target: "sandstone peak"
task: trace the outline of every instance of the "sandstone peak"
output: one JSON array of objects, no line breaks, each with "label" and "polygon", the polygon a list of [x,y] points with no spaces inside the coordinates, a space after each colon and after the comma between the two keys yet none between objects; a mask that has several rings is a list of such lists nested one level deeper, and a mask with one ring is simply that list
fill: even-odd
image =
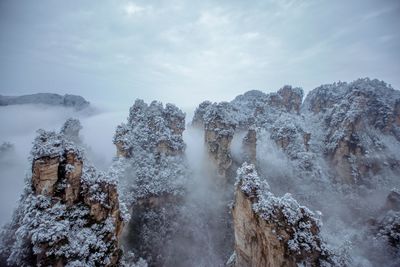
[{"label": "sandstone peak", "polygon": [[301,263],[312,266],[318,266],[332,262],[331,256],[319,234],[321,223],[308,208],[300,205],[289,193],[281,197],[276,197],[270,190],[268,183],[259,177],[254,165],[245,163],[237,171],[235,198],[233,213],[235,236],[235,266],[296,266]]},{"label": "sandstone peak", "polygon": [[14,215],[12,223],[8,225],[1,236],[1,240],[7,252],[1,256],[8,258],[7,262],[11,266],[46,265],[57,266],[115,266],[119,262],[121,254],[119,246],[119,239],[123,225],[123,215],[120,211],[118,195],[116,182],[95,169],[86,158],[84,150],[75,143],[67,139],[64,134],[39,130],[31,152],[32,168],[32,174],[28,177],[27,184],[19,206]]}]

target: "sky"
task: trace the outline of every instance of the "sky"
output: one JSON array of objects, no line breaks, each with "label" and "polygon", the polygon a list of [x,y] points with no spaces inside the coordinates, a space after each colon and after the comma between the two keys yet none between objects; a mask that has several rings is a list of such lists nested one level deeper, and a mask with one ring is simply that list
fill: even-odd
[{"label": "sky", "polygon": [[390,84],[396,89],[400,89],[400,0],[311,0],[303,1],[295,0],[213,1],[209,0],[195,1],[172,0],[148,1],[119,1],[115,0],[93,1],[79,0],[64,1],[50,0],[36,1],[0,0],[0,95],[16,95],[39,92],[68,93],[82,95],[91,102],[122,108],[128,107],[138,98],[174,103],[183,109],[194,107],[204,100],[219,101],[229,101],[237,95],[253,89],[272,92],[287,84],[301,87],[307,92],[320,85],[337,81],[351,81],[360,77],[378,78]]}]

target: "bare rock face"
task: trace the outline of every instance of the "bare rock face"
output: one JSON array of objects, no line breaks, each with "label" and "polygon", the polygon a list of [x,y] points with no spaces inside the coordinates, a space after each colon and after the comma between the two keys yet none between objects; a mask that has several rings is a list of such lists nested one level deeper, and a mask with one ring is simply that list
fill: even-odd
[{"label": "bare rock face", "polygon": [[212,161],[215,165],[218,173],[221,178],[221,181],[225,183],[227,178],[227,172],[232,164],[232,158],[230,149],[230,145],[238,123],[235,117],[237,111],[229,102],[213,103],[207,102],[204,102],[196,109],[193,122],[193,126],[198,127],[204,127],[204,141]]},{"label": "bare rock face", "polygon": [[26,188],[19,207],[14,215],[13,220],[1,237],[2,241],[7,238],[6,246],[8,255],[2,255],[2,258],[7,258],[8,266],[24,266],[28,265],[47,266],[117,266],[120,260],[121,252],[119,245],[119,240],[124,223],[120,211],[116,181],[111,180],[88,163],[81,148],[67,139],[65,135],[41,130],[35,140],[32,152],[32,174],[29,181],[30,185]]},{"label": "bare rock face", "polygon": [[320,266],[324,263],[333,264],[330,253],[326,248],[319,234],[320,222],[308,208],[301,206],[288,194],[280,198],[273,195],[269,190],[269,185],[264,181],[260,179],[253,164],[244,163],[242,167],[238,169],[235,196],[235,203],[232,211],[234,224],[235,236],[235,266],[241,267],[252,266],[298,266],[298,264],[304,264],[307,266]]},{"label": "bare rock face", "polygon": [[281,98],[281,105],[285,107],[287,112],[292,112],[299,113],[302,102],[303,94],[303,90],[299,88],[294,88],[290,86],[286,85],[278,91],[278,94]]},{"label": "bare rock face", "polygon": [[161,103],[154,101],[149,105],[141,100],[136,100],[130,111],[127,123],[123,123],[118,127],[114,137],[114,143],[117,148],[117,158],[112,167],[111,175],[120,181],[122,198],[128,205],[131,217],[124,233],[124,245],[131,250],[134,254],[144,258],[152,266],[160,266],[164,264],[162,255],[165,245],[174,233],[179,230],[173,222],[177,220],[180,204],[184,195],[188,169],[184,153],[185,147],[182,135],[185,128],[185,114],[174,105],[168,103],[164,107]]},{"label": "bare rock face", "polygon": [[56,183],[58,179],[59,158],[57,157],[55,158],[45,158],[39,159],[34,161],[33,166],[33,172],[32,179],[33,185],[37,194],[40,194],[52,196],[54,193]]},{"label": "bare rock face", "polygon": [[235,122],[228,117],[224,116],[224,112],[222,111],[226,109],[227,104],[222,103],[214,105],[209,109],[205,115],[205,142],[211,157],[216,164],[218,172],[222,177],[226,177],[226,172],[231,165],[232,161],[230,150],[230,144],[232,140],[236,125]]}]

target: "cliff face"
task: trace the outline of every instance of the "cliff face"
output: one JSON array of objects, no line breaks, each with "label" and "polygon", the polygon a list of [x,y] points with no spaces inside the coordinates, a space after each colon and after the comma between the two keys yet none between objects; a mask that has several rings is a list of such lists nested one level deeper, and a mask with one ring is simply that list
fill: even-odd
[{"label": "cliff face", "polygon": [[27,184],[19,206],[14,215],[12,223],[8,225],[1,237],[3,245],[2,254],[3,262],[7,261],[10,266],[26,266],[30,265],[45,266],[117,266],[120,260],[121,252],[119,246],[119,240],[124,223],[120,211],[116,181],[110,179],[90,165],[84,155],[84,151],[76,144],[68,140],[64,134],[40,130],[35,140],[31,154],[32,162],[32,174],[28,177]]},{"label": "cliff face", "polygon": [[[204,131],[204,146],[213,169],[207,162],[190,171],[186,159],[183,132],[185,128],[185,114],[174,105],[155,102],[148,104],[138,99],[131,108],[126,122],[118,126],[113,140],[118,154],[107,174],[96,171],[85,158],[79,136],[80,122],[70,118],[58,133],[41,131],[35,141],[31,156],[32,166],[25,190],[13,219],[0,236],[0,265],[23,266],[36,265],[49,266],[105,266],[128,265],[144,257],[150,266],[187,266],[194,263],[201,266],[222,265],[232,248],[232,232],[235,239],[235,266],[347,266],[349,261],[338,256],[347,252],[328,250],[324,240],[335,247],[343,246],[338,240],[347,238],[354,243],[355,260],[363,258],[362,266],[376,265],[397,266],[399,255],[400,195],[398,190],[391,191],[383,208],[375,203],[391,189],[399,185],[400,162],[400,92],[377,80],[362,79],[349,83],[340,83],[321,86],[310,92],[302,104],[303,89],[285,86],[275,93],[266,94],[259,91],[250,91],[229,102],[213,103],[205,100],[196,110],[192,125]],[[326,225],[322,236],[320,219],[306,206],[323,211]],[[120,239],[127,255],[125,263],[121,263]],[[226,212],[232,197],[232,188],[235,192],[232,214]],[[123,202],[128,204],[130,216],[125,213]],[[199,254],[207,255],[207,259],[199,259]],[[130,218],[123,234],[123,225]],[[7,152],[8,144],[0,147]],[[236,183],[233,188],[236,170]]]},{"label": "cliff face", "polygon": [[[295,116],[300,112],[300,108],[303,95],[302,89],[289,86],[285,86],[276,93],[267,95],[259,91],[253,90],[237,97],[231,102],[212,103],[208,101],[201,103],[195,112],[192,124],[195,127],[204,129],[204,140],[210,156],[224,182],[232,180],[236,169],[243,159],[233,159],[231,151],[231,143],[235,133],[244,131],[249,133],[243,141],[244,157],[250,160],[255,160],[255,151],[257,127],[268,125],[269,128],[282,112]],[[287,146],[287,140],[280,140],[283,145]]]},{"label": "cliff face", "polygon": [[326,248],[319,234],[320,227],[320,223],[313,213],[305,207],[300,205],[288,194],[280,198],[273,195],[270,191],[269,186],[266,181],[259,178],[254,166],[244,163],[242,167],[238,169],[235,196],[235,203],[232,211],[233,217],[235,236],[235,266],[241,267],[252,266],[298,266],[298,264],[304,264],[308,266],[320,266],[324,263],[333,263],[329,252]]},{"label": "cliff face", "polygon": [[[194,116],[193,125],[205,128],[205,141],[211,157],[215,162],[220,174],[225,174],[232,166],[231,142],[235,135],[242,131],[247,131],[251,128],[255,129],[256,133],[267,135],[281,148],[298,167],[304,170],[305,164],[309,175],[314,175],[323,170],[317,170],[319,166],[311,166],[309,159],[318,157],[324,160],[331,168],[324,170],[324,174],[327,178],[346,185],[365,184],[370,184],[372,177],[381,175],[383,171],[388,169],[393,172],[398,173],[400,169],[400,157],[398,146],[400,129],[399,125],[400,105],[400,93],[383,82],[376,80],[360,79],[350,83],[336,83],[319,87],[310,92],[302,105],[303,91],[299,88],[295,88],[288,86],[281,88],[277,93],[265,94],[259,91],[250,91],[237,97],[229,103],[218,103],[203,102],[197,109]],[[231,170],[230,176],[234,175]]]},{"label": "cliff face", "polygon": [[89,106],[90,103],[80,96],[67,94],[63,96],[61,95],[49,93],[40,93],[36,94],[17,96],[4,96],[0,95],[0,106],[16,105],[27,104],[39,104],[54,105],[59,106],[72,107],[77,110],[81,110]]},{"label": "cliff face", "polygon": [[[400,92],[395,90],[385,83],[377,80],[360,79],[350,83],[337,83],[321,86],[311,91],[302,104],[303,93],[302,89],[285,86],[276,93],[265,94],[259,91],[249,91],[237,97],[229,103],[218,103],[203,102],[195,112],[193,125],[204,129],[206,145],[212,161],[225,176],[226,181],[232,180],[234,170],[244,161],[253,162],[262,175],[268,178],[276,193],[292,192],[296,199],[308,206],[330,214],[338,212],[335,206],[343,209],[334,220],[328,215],[330,226],[334,228],[337,223],[360,228],[364,227],[367,221],[379,208],[377,203],[366,199],[366,195],[387,192],[393,187],[400,186],[397,178],[400,174],[399,110],[400,106]],[[386,215],[378,218],[382,235],[389,238],[372,249],[383,254],[387,244],[396,243],[398,211],[391,211]],[[238,224],[264,226],[260,228],[271,229],[272,226],[262,222],[252,223],[245,218],[255,218],[248,210],[235,207],[234,214],[237,218]],[[229,133],[228,138],[214,138],[207,125],[216,126],[211,128],[218,132]],[[273,240],[273,237],[263,238],[255,234],[254,241],[261,247],[267,246],[265,240]],[[367,253],[362,256],[374,264],[383,261]],[[233,153],[236,140],[242,137],[240,152]],[[357,229],[359,236],[369,239],[372,234]],[[239,230],[252,236],[255,231],[250,225],[249,229]],[[245,196],[238,192],[238,201],[246,205]],[[244,248],[244,263],[251,253]],[[281,255],[291,254],[290,250],[280,249]],[[217,109],[219,116],[206,116]],[[264,264],[268,261],[274,261],[264,257],[263,262],[253,264]],[[348,221],[350,213],[357,221]],[[260,258],[258,251],[251,257]],[[386,255],[385,261],[389,261],[392,255]],[[321,202],[321,195],[327,198]],[[371,248],[363,248],[370,252]],[[291,256],[281,256],[286,259]],[[362,247],[363,243],[356,243]],[[279,260],[273,264],[279,264]]]},{"label": "cliff face", "polygon": [[[324,129],[323,141],[325,146],[324,154],[335,170],[339,181],[346,184],[367,184],[369,178],[388,168],[395,172],[399,172],[400,160],[399,153],[391,152],[388,143],[397,143],[400,139],[398,121],[398,105],[400,97],[400,92],[389,87],[383,82],[377,80],[361,79],[351,83],[342,83],[321,86],[312,91],[305,100],[303,108],[304,114],[318,119],[321,123],[315,127]],[[389,141],[392,137],[394,140]]]},{"label": "cliff face", "polygon": [[177,220],[179,209],[185,192],[185,186],[188,175],[188,168],[184,154],[185,145],[183,141],[182,134],[185,127],[185,114],[174,105],[168,104],[164,107],[161,103],[154,101],[149,105],[140,100],[136,100],[130,111],[127,123],[118,126],[114,139],[114,144],[116,145],[118,158],[113,164],[111,174],[120,181],[123,198],[128,205],[131,215],[131,219],[126,229],[125,238],[125,247],[137,255],[145,258],[151,266],[159,266],[163,264],[165,259],[161,256],[169,239],[177,232],[177,227],[173,222]]},{"label": "cliff face", "polygon": [[232,163],[230,148],[231,143],[236,126],[236,122],[231,118],[227,115],[226,111],[230,109],[229,103],[221,103],[219,104],[214,104],[210,105],[206,112],[204,116],[205,141],[206,145],[211,157],[216,164],[219,175],[226,179],[226,173],[230,167]]}]

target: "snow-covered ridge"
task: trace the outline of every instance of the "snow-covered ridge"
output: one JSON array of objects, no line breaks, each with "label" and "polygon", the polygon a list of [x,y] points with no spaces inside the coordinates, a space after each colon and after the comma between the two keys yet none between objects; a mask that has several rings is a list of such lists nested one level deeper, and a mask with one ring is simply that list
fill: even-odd
[{"label": "snow-covered ridge", "polygon": [[16,105],[27,104],[40,104],[60,106],[68,107],[72,107],[77,110],[81,110],[89,106],[91,104],[82,97],[82,96],[66,94],[63,96],[58,94],[48,93],[38,93],[36,94],[25,95],[19,96],[6,96],[0,95],[0,106]]}]

